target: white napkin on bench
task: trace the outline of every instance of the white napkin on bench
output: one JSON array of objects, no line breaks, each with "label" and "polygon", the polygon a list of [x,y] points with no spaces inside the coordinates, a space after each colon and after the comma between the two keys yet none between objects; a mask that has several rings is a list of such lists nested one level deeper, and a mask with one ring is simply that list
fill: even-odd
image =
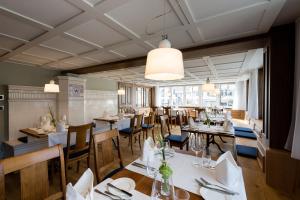
[{"label": "white napkin on bench", "polygon": [[73,186],[71,182],[67,185],[66,194],[66,199],[69,200],[93,200],[93,180],[94,176],[92,171],[90,170],[92,169],[87,169],[80,178],[77,183]]},{"label": "white napkin on bench", "polygon": [[240,175],[240,171],[230,151],[227,151],[227,152],[220,156],[218,160],[217,159],[215,169],[216,173],[216,177],[217,181],[218,181],[226,186],[231,187],[233,187],[238,179]]}]

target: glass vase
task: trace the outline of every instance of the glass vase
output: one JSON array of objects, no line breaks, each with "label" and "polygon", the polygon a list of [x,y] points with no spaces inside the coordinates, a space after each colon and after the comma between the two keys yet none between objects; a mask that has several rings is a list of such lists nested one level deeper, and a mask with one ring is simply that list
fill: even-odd
[{"label": "glass vase", "polygon": [[151,200],[160,200],[158,199],[165,200],[174,200],[175,198],[173,181],[171,175],[169,178],[165,179],[160,175],[162,174],[157,174],[153,182],[151,196]]}]

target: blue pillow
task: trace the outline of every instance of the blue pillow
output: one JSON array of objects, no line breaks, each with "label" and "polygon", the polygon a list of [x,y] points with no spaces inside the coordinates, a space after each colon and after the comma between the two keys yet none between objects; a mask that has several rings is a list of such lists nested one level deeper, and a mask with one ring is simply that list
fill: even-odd
[{"label": "blue pillow", "polygon": [[235,136],[245,138],[253,139],[257,139],[256,135],[252,132],[253,133],[241,131],[235,131]]},{"label": "blue pillow", "polygon": [[251,132],[252,134],[253,130],[252,129],[244,127],[234,127],[235,130],[238,131]]},{"label": "blue pillow", "polygon": [[236,145],[237,154],[241,156],[249,157],[252,158],[256,158],[257,156],[257,149],[256,147],[252,147],[241,145]]}]

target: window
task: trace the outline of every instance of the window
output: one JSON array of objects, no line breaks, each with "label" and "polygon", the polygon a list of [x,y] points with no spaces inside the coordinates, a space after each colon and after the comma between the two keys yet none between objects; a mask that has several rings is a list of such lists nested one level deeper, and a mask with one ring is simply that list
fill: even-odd
[{"label": "window", "polygon": [[234,96],[235,86],[233,83],[227,84],[217,84],[216,86],[219,90],[212,92],[202,92],[200,85],[177,86],[171,87],[159,87],[159,98],[160,106],[196,106],[211,107],[218,106],[216,107],[232,108]]},{"label": "window", "polygon": [[136,107],[142,107],[143,105],[143,88],[138,87],[137,89],[136,87]]},{"label": "window", "polygon": [[199,101],[199,86],[186,86],[185,89],[186,101],[186,105],[191,106],[199,106],[200,102]]},{"label": "window", "polygon": [[136,107],[148,107],[150,106],[151,96],[151,92],[150,88],[138,87],[136,89]]}]

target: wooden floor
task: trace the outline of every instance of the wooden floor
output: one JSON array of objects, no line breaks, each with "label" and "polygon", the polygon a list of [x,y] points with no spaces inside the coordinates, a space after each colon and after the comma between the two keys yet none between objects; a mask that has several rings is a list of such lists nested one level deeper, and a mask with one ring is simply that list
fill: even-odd
[{"label": "wooden floor", "polygon": [[[265,180],[265,176],[260,169],[258,164],[255,159],[246,158],[238,156],[238,164],[242,167],[246,190],[248,200],[268,200],[291,199],[287,195],[282,194],[277,191],[266,185]],[[138,143],[137,141],[134,145],[134,155],[132,155],[129,147],[128,146],[128,139],[121,137],[120,141],[122,154],[125,165],[129,164],[129,163],[138,158],[141,154]],[[6,178],[7,189],[10,197],[9,199],[16,199],[19,189],[16,185],[19,181],[15,180],[19,177],[15,174],[14,174]],[[86,168],[86,163],[82,162],[80,166],[80,170],[77,174],[75,165],[69,171],[69,182],[75,183]],[[59,179],[55,177],[50,189],[57,188],[59,185]],[[219,152],[215,146],[211,146],[211,150],[214,158],[219,155]],[[227,141],[227,143],[222,145],[222,148],[229,150],[232,148],[231,141]],[[253,142],[243,139],[236,142],[243,144],[252,144],[253,146]],[[178,127],[174,127],[171,132],[178,133],[179,131]],[[91,167],[94,172],[93,158],[91,162]],[[159,133],[159,128],[156,128],[156,133]]]}]

